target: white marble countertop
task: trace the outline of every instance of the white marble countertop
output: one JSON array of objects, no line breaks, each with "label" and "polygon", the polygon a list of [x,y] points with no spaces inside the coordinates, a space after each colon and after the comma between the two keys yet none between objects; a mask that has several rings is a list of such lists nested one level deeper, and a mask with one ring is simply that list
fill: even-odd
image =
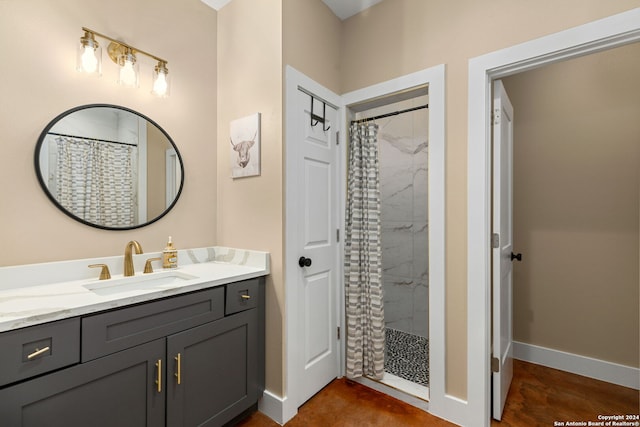
[{"label": "white marble countertop", "polygon": [[[0,332],[81,315],[207,288],[270,274],[269,253],[219,247],[178,250],[178,269],[162,269],[159,262],[154,262],[154,273],[142,274],[146,259],[161,256],[158,252],[134,255],[135,277],[123,277],[123,256],[4,267],[0,267]],[[88,264],[107,263],[111,272],[111,280],[98,280],[100,269],[88,268]]]}]

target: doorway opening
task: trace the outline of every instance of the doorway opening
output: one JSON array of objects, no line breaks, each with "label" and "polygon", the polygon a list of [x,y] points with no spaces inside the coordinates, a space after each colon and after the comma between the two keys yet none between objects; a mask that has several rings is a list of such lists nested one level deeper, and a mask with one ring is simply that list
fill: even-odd
[{"label": "doorway opening", "polygon": [[425,85],[351,106],[353,121],[374,123],[377,127],[377,142],[379,165],[380,209],[382,260],[382,283],[385,331],[384,374],[379,383],[424,401],[429,399],[429,259],[428,194],[429,134],[428,87]]},{"label": "doorway opening", "polygon": [[469,61],[468,193],[468,302],[468,325],[481,333],[468,335],[469,384],[468,397],[469,415],[476,425],[489,425],[491,388],[490,379],[490,301],[488,297],[490,288],[491,213],[488,207],[491,199],[490,185],[491,163],[491,104],[489,87],[494,80],[545,65],[631,43],[640,39],[639,8],[532,41],[474,58]]},{"label": "doorway opening", "polygon": [[[445,107],[445,65],[441,64],[436,66],[344,94],[342,98],[345,109],[347,125],[361,112],[427,95],[429,108],[421,110],[427,114],[428,122],[424,124],[427,130],[428,154],[427,159],[427,211],[428,231],[427,235],[428,261],[428,307],[427,311],[428,323],[428,368],[429,374],[428,393],[423,389],[414,393],[401,391],[394,387],[365,377],[358,378],[359,382],[440,417],[457,422],[463,409],[463,403],[445,393],[445,293],[444,289],[445,277]],[[346,160],[346,147],[348,143],[345,135],[342,156]],[[360,116],[370,117],[367,113]]]},{"label": "doorway opening", "polygon": [[[514,262],[513,305],[513,358],[624,386],[638,388],[639,329],[636,312],[638,305],[638,171],[640,167],[640,147],[636,135],[640,134],[640,124],[631,118],[640,115],[640,87],[636,83],[640,65],[640,42],[548,65],[501,79],[515,109],[513,164],[514,196],[513,251],[525,254],[521,262]],[[617,371],[627,371],[625,375],[612,374]],[[606,316],[591,314],[605,312]],[[595,98],[598,102],[584,102]]]}]

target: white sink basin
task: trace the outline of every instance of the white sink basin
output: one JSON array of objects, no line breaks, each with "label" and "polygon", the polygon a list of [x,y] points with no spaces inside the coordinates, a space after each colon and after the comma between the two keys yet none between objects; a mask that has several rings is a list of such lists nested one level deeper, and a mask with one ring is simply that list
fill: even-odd
[{"label": "white sink basin", "polygon": [[179,271],[169,271],[157,273],[144,274],[136,276],[105,280],[90,283],[83,285],[83,287],[99,295],[110,295],[135,291],[170,288],[174,285],[187,280],[197,279],[197,276],[190,275]]}]

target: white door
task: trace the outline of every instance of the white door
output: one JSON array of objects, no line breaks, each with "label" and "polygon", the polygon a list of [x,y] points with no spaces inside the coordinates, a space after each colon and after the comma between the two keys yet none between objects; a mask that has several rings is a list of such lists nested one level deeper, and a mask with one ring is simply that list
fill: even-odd
[{"label": "white door", "polygon": [[512,256],[513,244],[512,240],[513,222],[512,204],[513,172],[512,156],[513,150],[513,107],[500,80],[494,82],[493,113],[493,267],[493,335],[492,361],[493,417],[500,421],[513,375],[512,342]]},{"label": "white door", "polygon": [[337,337],[337,291],[338,287],[337,250],[338,205],[337,190],[338,177],[336,135],[338,126],[336,109],[315,99],[313,115],[324,117],[324,123],[311,118],[311,96],[298,90],[298,114],[296,118],[299,135],[290,143],[297,144],[297,176],[289,178],[297,181],[296,197],[298,226],[297,259],[288,261],[298,264],[298,340],[300,372],[295,373],[299,387],[298,405],[302,404],[338,375],[339,347]]}]

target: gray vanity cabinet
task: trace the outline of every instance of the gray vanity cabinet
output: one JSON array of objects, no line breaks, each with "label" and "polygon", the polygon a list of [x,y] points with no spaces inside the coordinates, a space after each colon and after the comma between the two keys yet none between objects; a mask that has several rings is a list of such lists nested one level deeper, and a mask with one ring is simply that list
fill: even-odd
[{"label": "gray vanity cabinet", "polygon": [[0,423],[3,427],[26,426],[68,427],[73,426],[110,427],[116,426],[123,427],[164,426],[165,406],[165,393],[158,393],[154,385],[159,373],[156,362],[163,359],[165,354],[165,340],[157,340],[86,363],[77,365],[0,390]]},{"label": "gray vanity cabinet", "polygon": [[167,342],[168,371],[167,386],[167,426],[175,427],[202,426],[219,426],[229,421],[258,401],[257,364],[258,360],[257,341],[257,310],[252,309],[168,337]]},{"label": "gray vanity cabinet", "polygon": [[[76,341],[82,341],[71,353],[76,363],[31,378],[0,386],[0,426],[45,426],[49,427],[102,426],[106,427],[197,426],[222,426],[255,405],[264,388],[264,278],[257,278],[86,316],[52,329],[46,324],[0,334],[0,343],[39,342],[40,335],[52,336],[51,343],[56,343],[63,327],[76,332]],[[16,365],[22,364],[19,355],[14,357]],[[52,347],[51,354],[56,354],[59,347]],[[45,353],[43,361],[52,356]],[[25,371],[19,367],[12,371]]]}]

